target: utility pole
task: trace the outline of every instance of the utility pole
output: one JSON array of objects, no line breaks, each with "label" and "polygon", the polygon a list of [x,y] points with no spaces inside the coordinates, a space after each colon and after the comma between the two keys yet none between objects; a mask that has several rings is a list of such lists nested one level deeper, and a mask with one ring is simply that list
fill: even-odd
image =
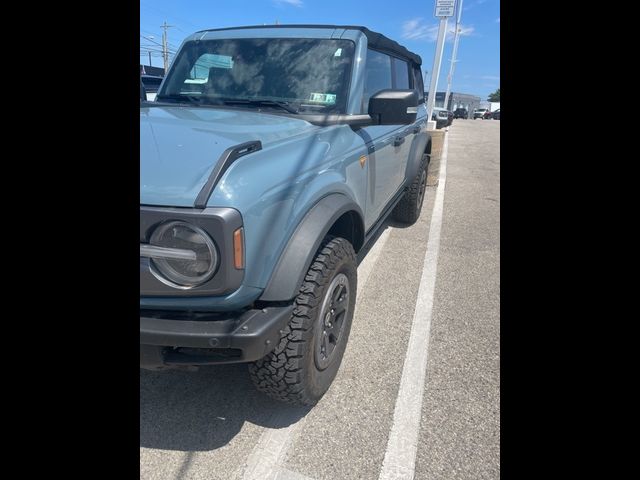
[{"label": "utility pole", "polygon": [[164,71],[166,76],[169,65],[169,60],[168,45],[167,47],[168,42],[167,29],[173,26],[167,24],[166,19],[161,27],[162,29],[163,27],[162,46],[163,52],[162,52],[164,63]]},{"label": "utility pole", "polygon": [[457,4],[458,11],[455,30],[454,44],[449,74],[447,78],[447,91],[446,89],[444,108],[447,108],[450,93],[451,89],[452,78],[455,68],[460,32],[460,23],[461,19],[462,9],[463,0],[460,0],[458,6]]},{"label": "utility pole", "polygon": [[148,53],[149,57],[149,66],[152,66],[151,56],[151,52],[149,49]]}]

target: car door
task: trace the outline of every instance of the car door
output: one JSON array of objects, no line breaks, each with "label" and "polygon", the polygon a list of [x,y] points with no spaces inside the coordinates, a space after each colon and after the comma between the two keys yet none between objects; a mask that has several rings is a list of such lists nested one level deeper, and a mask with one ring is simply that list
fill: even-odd
[{"label": "car door", "polygon": [[[368,151],[369,173],[365,214],[366,229],[370,227],[376,221],[392,198],[403,184],[411,138],[407,138],[407,125],[388,125],[384,126],[376,125],[360,129],[360,134],[365,141]],[[369,98],[380,90],[392,88],[409,88],[409,72],[407,63],[383,53],[369,49],[366,61],[362,111],[367,112]]]}]

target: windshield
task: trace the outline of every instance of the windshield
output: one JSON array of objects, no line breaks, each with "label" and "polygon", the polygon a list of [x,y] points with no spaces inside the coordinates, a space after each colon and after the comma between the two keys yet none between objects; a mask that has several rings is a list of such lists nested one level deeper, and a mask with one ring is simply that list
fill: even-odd
[{"label": "windshield", "polygon": [[231,104],[251,107],[255,106],[275,108],[285,106],[289,112],[318,113],[345,113],[354,48],[353,41],[326,39],[245,38],[241,39],[224,39],[189,42],[183,47],[174,63],[158,96],[158,100],[186,102],[201,104]]}]

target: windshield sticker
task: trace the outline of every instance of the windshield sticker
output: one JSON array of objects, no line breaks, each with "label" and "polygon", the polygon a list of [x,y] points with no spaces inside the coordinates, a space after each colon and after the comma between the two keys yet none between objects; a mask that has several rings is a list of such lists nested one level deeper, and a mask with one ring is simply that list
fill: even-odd
[{"label": "windshield sticker", "polygon": [[342,53],[342,48],[338,48],[334,54],[335,57],[340,57]]},{"label": "windshield sticker", "polygon": [[330,104],[332,105],[336,103],[336,99],[337,95],[329,93],[311,93],[309,101],[313,102],[325,104]]}]

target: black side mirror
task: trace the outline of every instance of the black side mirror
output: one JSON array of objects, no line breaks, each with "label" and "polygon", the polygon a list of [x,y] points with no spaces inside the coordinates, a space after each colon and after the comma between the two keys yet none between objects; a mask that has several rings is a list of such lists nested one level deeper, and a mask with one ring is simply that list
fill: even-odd
[{"label": "black side mirror", "polygon": [[378,92],[369,99],[368,113],[371,117],[374,125],[404,125],[414,123],[417,115],[418,99],[418,92],[415,90],[398,90],[386,89]]},{"label": "black side mirror", "polygon": [[140,100],[143,101],[147,101],[146,89],[145,88],[141,80],[140,82]]}]

